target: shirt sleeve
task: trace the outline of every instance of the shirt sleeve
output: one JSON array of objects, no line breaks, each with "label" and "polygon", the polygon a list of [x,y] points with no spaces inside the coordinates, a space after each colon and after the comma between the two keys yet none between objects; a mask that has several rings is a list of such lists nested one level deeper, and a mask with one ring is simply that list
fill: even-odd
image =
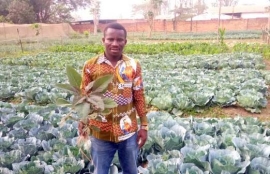
[{"label": "shirt sleeve", "polygon": [[148,123],[148,121],[146,115],[146,106],[144,92],[143,81],[142,77],[141,66],[139,62],[137,60],[136,72],[135,77],[133,81],[133,92],[134,104],[138,115],[140,119],[141,125],[147,125]]}]

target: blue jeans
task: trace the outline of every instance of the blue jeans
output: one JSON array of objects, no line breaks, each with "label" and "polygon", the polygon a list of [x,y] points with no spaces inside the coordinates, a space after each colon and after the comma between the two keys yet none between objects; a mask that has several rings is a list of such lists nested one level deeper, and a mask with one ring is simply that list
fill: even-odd
[{"label": "blue jeans", "polygon": [[93,160],[94,166],[95,167],[94,174],[108,174],[110,166],[116,152],[117,151],[118,151],[118,155],[119,161],[121,165],[123,174],[138,174],[137,166],[137,162],[138,152],[139,151],[137,141],[137,132],[136,134],[126,140],[116,143],[108,141],[100,140],[96,138],[92,137],[90,138],[91,142],[91,155]]}]

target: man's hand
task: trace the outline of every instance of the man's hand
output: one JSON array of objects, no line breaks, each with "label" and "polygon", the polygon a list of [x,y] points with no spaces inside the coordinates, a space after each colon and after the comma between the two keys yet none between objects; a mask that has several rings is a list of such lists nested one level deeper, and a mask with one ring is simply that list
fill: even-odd
[{"label": "man's hand", "polygon": [[86,137],[87,136],[87,132],[85,130],[86,126],[87,126],[84,122],[80,121],[79,122],[78,126],[79,136]]},{"label": "man's hand", "polygon": [[148,134],[147,130],[143,129],[140,129],[138,132],[137,141],[140,149],[143,145],[144,145],[147,140]]}]

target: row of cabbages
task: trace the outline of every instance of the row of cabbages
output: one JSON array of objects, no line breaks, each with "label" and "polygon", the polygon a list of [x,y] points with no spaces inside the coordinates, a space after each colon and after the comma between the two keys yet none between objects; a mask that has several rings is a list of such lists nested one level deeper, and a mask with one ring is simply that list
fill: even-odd
[{"label": "row of cabbages", "polygon": [[252,112],[260,112],[260,108],[266,107],[267,103],[268,89],[268,85],[266,84],[264,75],[258,70],[242,69],[226,70],[214,71],[216,70],[194,69],[179,69],[172,71],[162,72],[162,70],[157,70],[146,73],[145,80],[146,78],[146,97],[148,104],[155,106],[160,109],[169,111],[172,110],[181,111],[195,109],[201,109],[207,106],[219,105],[220,106],[227,106],[238,105]]},{"label": "row of cabbages", "polygon": [[186,110],[200,110],[206,107],[218,105],[221,106],[228,106],[237,105],[242,107],[251,112],[259,113],[261,108],[263,108],[267,106],[268,86],[270,83],[270,71],[264,69],[265,67],[262,56],[251,54],[238,53],[236,54],[222,54],[207,56],[200,55],[184,56],[160,55],[156,57],[156,60],[146,58],[141,61],[145,63],[144,74],[147,103],[160,109],[170,111],[176,115],[180,115]]},{"label": "row of cabbages", "polygon": [[[3,102],[0,102],[0,116],[1,120],[0,125],[0,170],[2,174],[27,173],[46,174],[79,173],[84,173],[85,168],[90,168],[89,161],[84,160],[77,146],[77,122],[67,121],[66,124],[61,127],[59,125],[63,116],[69,112],[69,108],[59,108],[55,105],[39,106],[23,104],[15,105]],[[90,155],[86,152],[87,155]]]},{"label": "row of cabbages", "polygon": [[178,173],[185,174],[189,173],[204,174],[208,173],[213,174],[270,174],[270,127],[269,123],[263,123],[254,118],[248,117],[247,118],[239,117],[232,119],[215,119],[211,118],[207,119],[193,118],[194,117],[184,118],[176,117],[164,112],[151,112],[148,115],[150,125],[149,138],[141,153],[141,157],[148,160],[148,167],[139,169],[145,174],[161,174],[163,173],[174,174]]},{"label": "row of cabbages", "polygon": [[[153,112],[148,112],[150,127],[148,141],[140,152],[139,161],[149,160],[146,168],[139,167],[140,171],[145,174],[169,173],[170,174],[180,173],[184,174],[188,173],[230,174],[270,174],[270,133],[269,122],[265,123],[250,117],[242,117],[223,119],[210,118],[206,119],[190,117],[186,118],[175,117],[167,112]],[[62,117],[69,112],[69,108],[60,108],[54,105],[42,106],[31,106],[24,104],[15,105],[3,102],[0,102],[0,116],[1,120],[0,125],[0,170],[3,174],[24,173],[43,173],[47,174],[58,173],[83,173],[92,171],[93,167],[86,157],[82,155],[77,145],[77,122],[68,121],[61,128],[59,125]],[[120,165],[116,157],[114,161],[114,174],[120,173],[121,169],[116,167]],[[85,151],[85,155],[89,155],[89,152]]]},{"label": "row of cabbages", "polygon": [[[270,83],[270,72],[262,69],[265,67],[262,56],[253,54],[236,53],[232,54],[204,55],[183,56],[168,54],[150,55],[133,55],[140,60],[143,67],[143,71],[146,99],[148,104],[152,105],[162,110],[166,110],[177,115],[181,115],[186,110],[198,110],[214,105],[225,106],[238,105],[245,108],[249,111],[259,113],[261,108],[265,107],[267,103],[266,97],[268,96],[267,90]],[[60,97],[69,100],[71,96],[64,91],[61,91],[55,87],[55,83],[63,83],[67,80],[63,70],[65,65],[72,64],[79,67],[88,57],[84,54],[80,55],[77,53],[73,56],[77,56],[80,63],[74,61],[71,53],[54,53],[56,58],[61,58],[61,64],[55,64],[55,68],[51,62],[55,63],[54,56],[48,53],[35,56],[37,57],[25,57],[15,60],[1,60],[4,65],[0,65],[1,70],[0,75],[0,99],[7,100],[14,97],[33,102],[37,104],[46,104],[54,102],[56,98]],[[24,62],[31,62],[36,63],[34,67],[24,66]],[[45,58],[49,59],[43,65]],[[11,62],[14,66],[6,65]],[[42,67],[48,65],[46,68]]]}]

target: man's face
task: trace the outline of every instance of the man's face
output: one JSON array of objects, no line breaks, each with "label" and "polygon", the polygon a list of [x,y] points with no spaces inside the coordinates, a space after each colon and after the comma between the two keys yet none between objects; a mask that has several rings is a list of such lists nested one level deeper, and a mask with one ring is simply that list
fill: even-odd
[{"label": "man's face", "polygon": [[105,47],[105,53],[108,58],[119,58],[122,54],[124,47],[125,46],[127,42],[124,30],[120,30],[111,28],[108,28],[106,32],[104,34],[104,38],[102,38],[103,44]]}]

